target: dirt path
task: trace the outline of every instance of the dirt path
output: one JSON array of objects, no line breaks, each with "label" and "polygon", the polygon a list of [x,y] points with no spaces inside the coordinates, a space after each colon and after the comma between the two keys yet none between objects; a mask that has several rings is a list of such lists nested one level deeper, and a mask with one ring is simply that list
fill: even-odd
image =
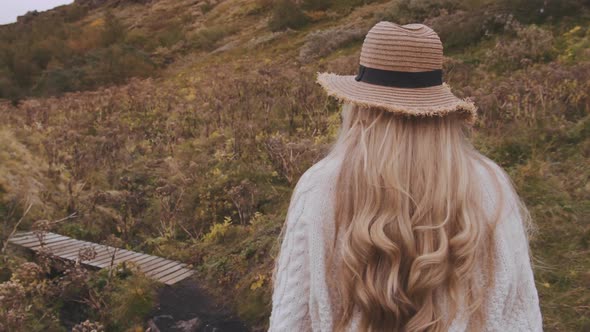
[{"label": "dirt path", "polygon": [[152,327],[152,332],[157,332],[156,327],[160,332],[245,332],[249,331],[243,323],[228,309],[218,305],[205,291],[197,286],[199,282],[192,277],[170,286],[164,286],[159,290],[158,301],[159,302],[151,316],[150,323]]}]

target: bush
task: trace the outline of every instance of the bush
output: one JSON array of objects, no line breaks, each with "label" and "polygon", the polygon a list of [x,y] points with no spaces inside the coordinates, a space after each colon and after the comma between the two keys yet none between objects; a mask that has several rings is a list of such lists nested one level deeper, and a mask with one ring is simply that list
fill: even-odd
[{"label": "bush", "polygon": [[193,46],[198,49],[207,50],[212,50],[216,48],[218,42],[231,33],[232,30],[225,27],[219,26],[214,27],[206,28],[199,29],[193,38]]},{"label": "bush", "polygon": [[299,57],[300,61],[304,62],[308,62],[316,58],[326,56],[338,48],[343,47],[349,44],[363,39],[367,31],[360,29],[334,28],[336,29],[322,30],[307,34],[305,43],[300,50]]},{"label": "bush", "polygon": [[218,243],[224,239],[232,225],[230,217],[224,218],[224,223],[216,223],[212,225],[209,232],[203,236],[204,243]]},{"label": "bush", "polygon": [[204,1],[206,2],[201,3],[200,9],[203,14],[205,14],[212,10],[214,7],[216,5],[207,0],[208,1]]},{"label": "bush", "polygon": [[109,10],[104,17],[104,25],[102,33],[102,40],[103,46],[108,46],[122,41],[125,37],[126,30],[119,19],[111,12]]},{"label": "bush", "polygon": [[551,32],[534,25],[523,27],[517,28],[517,37],[509,41],[499,41],[494,48],[486,52],[486,65],[492,69],[501,72],[523,68],[533,63],[550,61],[555,56],[553,48],[553,36]]},{"label": "bush", "polygon": [[302,5],[304,9],[309,10],[325,10],[331,7],[335,1],[333,0],[304,0]]},{"label": "bush", "polygon": [[117,280],[113,290],[107,301],[110,308],[112,310],[109,319],[108,330],[112,331],[114,330],[127,331],[145,321],[146,316],[153,310],[158,286],[154,281],[138,274],[134,274],[125,280]]},{"label": "bush", "polygon": [[395,1],[389,9],[381,13],[377,14],[377,19],[390,21],[399,24],[406,24],[410,23],[421,22],[428,18],[435,17],[451,13],[462,7],[459,0],[445,0],[441,1],[429,0],[401,0],[399,1]]},{"label": "bush", "polygon": [[333,2],[332,7],[335,8],[339,9],[350,10],[354,8],[355,7],[368,4],[374,2],[379,1],[377,0],[333,0]]},{"label": "bush", "polygon": [[512,13],[520,21],[524,23],[540,23],[552,18],[557,19],[566,16],[573,16],[587,9],[588,3],[587,1],[572,0],[500,0],[497,6]]},{"label": "bush", "polygon": [[284,30],[288,28],[295,29],[305,26],[309,22],[309,18],[305,14],[292,0],[278,0],[274,5],[271,19],[269,21],[269,28],[273,31],[277,31]]}]

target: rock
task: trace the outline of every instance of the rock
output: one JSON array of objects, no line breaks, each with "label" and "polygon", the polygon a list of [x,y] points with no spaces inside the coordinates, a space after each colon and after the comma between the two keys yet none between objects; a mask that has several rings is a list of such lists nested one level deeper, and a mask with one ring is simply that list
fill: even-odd
[{"label": "rock", "polygon": [[17,22],[23,24],[25,24],[31,22],[35,17],[39,16],[39,12],[36,10],[32,11],[28,11],[25,15],[19,16],[17,18]]},{"label": "rock", "polygon": [[146,331],[147,332],[161,332],[161,331],[158,327],[153,320],[154,319],[150,319],[148,322],[148,327]]},{"label": "rock", "polygon": [[177,331],[182,332],[196,332],[200,329],[202,325],[202,321],[197,317],[194,318],[187,321],[179,321],[173,326]]},{"label": "rock", "polygon": [[160,315],[154,317],[149,321],[153,322],[153,324],[156,329],[151,332],[156,331],[164,330],[166,331],[170,329],[174,323],[174,319],[173,316],[169,315]]},{"label": "rock", "polygon": [[106,0],[76,0],[73,2],[79,5],[84,5],[89,6],[93,8],[100,6],[106,3],[108,1]]}]

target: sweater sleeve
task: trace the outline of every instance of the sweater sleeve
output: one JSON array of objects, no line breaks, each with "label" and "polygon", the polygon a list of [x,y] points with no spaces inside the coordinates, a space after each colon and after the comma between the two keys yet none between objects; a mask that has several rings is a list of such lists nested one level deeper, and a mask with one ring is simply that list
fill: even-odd
[{"label": "sweater sleeve", "polygon": [[496,229],[496,270],[494,290],[488,308],[488,322],[487,331],[510,331],[533,332],[542,331],[542,319],[529,251],[529,245],[523,221],[518,210],[517,199],[511,191],[506,189],[507,175],[503,175],[503,182],[505,201],[504,213]]},{"label": "sweater sleeve", "polygon": [[287,214],[283,238],[276,263],[276,270],[274,278],[272,300],[272,308],[269,325],[269,332],[296,331],[300,332],[311,331],[311,324],[309,315],[310,271],[308,226],[304,218],[304,212],[307,196],[301,189],[301,179],[294,192]]},{"label": "sweater sleeve", "polygon": [[504,320],[507,324],[507,328],[513,327],[513,331],[521,331],[532,332],[543,331],[541,312],[537,290],[530,257],[528,241],[522,220],[520,216],[517,212],[517,207],[513,205],[509,215],[506,219],[507,224],[503,226],[504,245],[508,262],[506,263],[510,268],[513,283],[509,289],[506,304],[503,312]]}]

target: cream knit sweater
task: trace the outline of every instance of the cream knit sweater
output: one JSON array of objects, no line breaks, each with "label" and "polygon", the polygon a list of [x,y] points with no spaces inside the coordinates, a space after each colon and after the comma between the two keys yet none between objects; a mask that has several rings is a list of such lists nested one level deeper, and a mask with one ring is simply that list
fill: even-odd
[{"label": "cream knit sweater", "polygon": [[[269,332],[332,332],[333,323],[331,306],[339,303],[337,298],[331,298],[327,280],[332,277],[325,272],[325,251],[334,231],[334,225],[331,201],[333,197],[336,176],[343,159],[341,153],[329,155],[315,164],[302,175],[293,192],[286,220],[286,227],[277,262],[277,269],[272,298],[272,312],[270,318]],[[497,266],[495,287],[486,301],[487,313],[486,331],[510,332],[531,331],[542,331],[542,319],[523,225],[515,210],[515,204],[505,204],[506,208],[502,220],[498,226],[496,236],[497,247],[496,252]],[[450,331],[466,331],[468,320],[459,316],[452,322]],[[480,181],[484,188],[494,188],[489,175],[483,166],[479,166]],[[507,179],[499,166],[488,160],[493,169],[504,179],[502,184],[506,195],[510,195]],[[488,192],[488,198],[485,202],[490,212],[495,210],[495,195]],[[359,312],[353,316],[349,331],[357,331]]]}]

